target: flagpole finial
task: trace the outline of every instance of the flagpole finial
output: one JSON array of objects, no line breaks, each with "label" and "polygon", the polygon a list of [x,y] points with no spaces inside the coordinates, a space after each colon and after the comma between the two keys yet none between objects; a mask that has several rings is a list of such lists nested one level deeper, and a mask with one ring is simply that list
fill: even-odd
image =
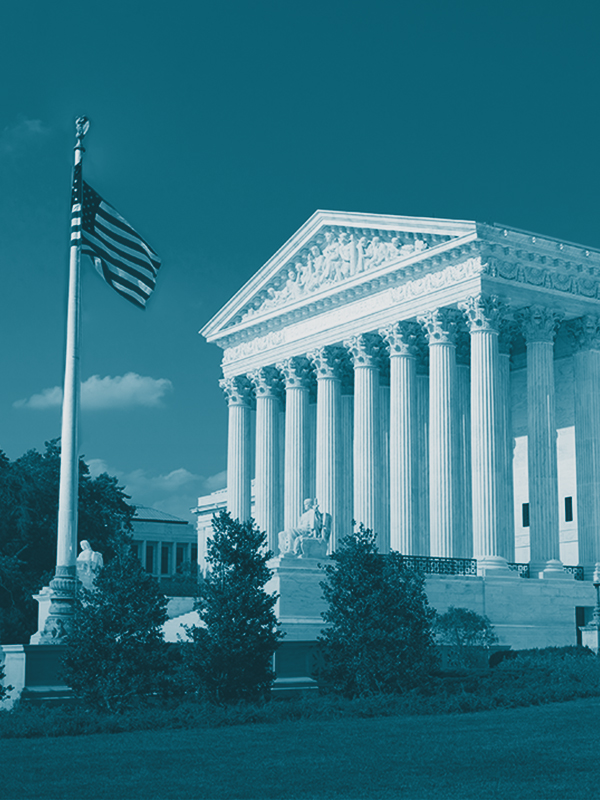
[{"label": "flagpole finial", "polygon": [[83,149],[82,141],[89,129],[90,123],[88,117],[82,116],[77,118],[75,123],[76,129],[76,139],[77,137],[76,149]]}]

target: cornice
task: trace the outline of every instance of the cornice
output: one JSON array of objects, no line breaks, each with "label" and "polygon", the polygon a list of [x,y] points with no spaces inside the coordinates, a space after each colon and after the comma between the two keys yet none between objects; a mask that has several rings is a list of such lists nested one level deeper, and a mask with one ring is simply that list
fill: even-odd
[{"label": "cornice", "polygon": [[[423,288],[436,282],[436,274],[444,272],[449,266],[455,265],[459,270],[467,257],[477,258],[479,246],[474,240],[475,234],[470,234],[463,237],[445,242],[406,258],[387,263],[380,267],[301,298],[283,308],[273,308],[267,314],[254,316],[250,319],[219,331],[207,338],[224,348],[281,329],[294,322],[338,307],[388,288],[398,287],[399,295],[410,294],[412,286],[415,296],[422,293],[420,281],[424,281]],[[440,276],[437,280],[441,286],[447,280]]]},{"label": "cornice", "polygon": [[252,301],[266,291],[270,284],[276,284],[280,274],[293,265],[294,257],[309,246],[314,238],[328,228],[358,237],[367,234],[388,237],[393,233],[423,237],[431,248],[443,240],[455,239],[467,236],[476,237],[476,223],[471,221],[354,213],[319,210],[286,242],[203,328],[200,333],[209,341],[215,341],[223,334],[225,325],[234,331],[245,326],[237,324],[231,326],[231,320],[244,311]]}]

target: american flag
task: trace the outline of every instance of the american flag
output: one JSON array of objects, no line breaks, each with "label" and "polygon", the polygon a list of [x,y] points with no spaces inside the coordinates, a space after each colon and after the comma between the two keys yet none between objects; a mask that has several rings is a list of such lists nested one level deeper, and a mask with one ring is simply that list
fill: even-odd
[{"label": "american flag", "polygon": [[155,286],[157,272],[161,264],[161,260],[149,245],[113,207],[102,199],[82,178],[82,163],[75,166],[72,195],[72,210],[71,243],[80,243],[82,252],[90,256],[97,270],[107,283],[128,300],[143,309]]}]

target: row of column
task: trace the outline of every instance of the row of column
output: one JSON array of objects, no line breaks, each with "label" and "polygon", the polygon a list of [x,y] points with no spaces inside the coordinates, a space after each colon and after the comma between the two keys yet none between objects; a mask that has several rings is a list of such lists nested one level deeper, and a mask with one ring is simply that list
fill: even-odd
[{"label": "row of column", "polygon": [[[251,374],[222,381],[229,398],[228,505],[233,517],[250,517],[250,395],[253,389],[256,397],[256,522],[269,533],[270,548],[277,547],[280,471],[284,470],[283,527],[295,526],[308,492],[308,447],[309,365],[313,364],[317,379],[316,494],[322,511],[332,514],[332,543],[349,528],[348,490],[352,480],[352,518],[380,532],[380,549],[384,552],[390,547],[405,553],[422,553],[423,491],[423,465],[419,463],[424,427],[419,417],[419,382],[417,374],[417,344],[420,328],[425,330],[429,351],[428,476],[429,555],[454,557],[472,555],[491,564],[499,557],[514,559],[509,355],[499,300],[479,295],[461,303],[459,309],[436,309],[413,321],[399,322],[377,332],[357,335],[343,343],[354,368],[354,408],[352,413],[341,390],[340,346],[325,347]],[[560,314],[538,306],[520,311],[516,318],[527,344],[531,563],[540,571],[559,558],[557,459],[554,401],[553,344]],[[581,343],[575,358],[576,384],[576,442],[582,559],[597,560],[600,516],[600,455],[599,426],[600,348],[594,350],[598,329],[592,337],[589,321],[573,328],[576,340]],[[380,418],[388,406],[380,404],[380,336],[388,343],[390,372],[389,405],[389,476],[384,476]],[[457,326],[463,314],[470,332],[470,398],[463,397],[467,385],[456,362]],[[282,376],[285,387],[285,464],[279,464],[279,441],[276,434],[279,409],[278,386]],[[352,424],[353,453],[351,459],[343,433]]]}]

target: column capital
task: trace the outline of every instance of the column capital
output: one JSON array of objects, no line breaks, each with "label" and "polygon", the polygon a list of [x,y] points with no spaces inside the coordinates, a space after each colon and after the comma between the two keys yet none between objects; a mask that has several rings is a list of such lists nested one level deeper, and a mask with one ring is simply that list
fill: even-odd
[{"label": "column capital", "polygon": [[243,375],[228,378],[224,378],[219,381],[219,385],[225,394],[229,405],[238,405],[251,406],[253,396],[252,385],[247,376]]},{"label": "column capital", "polygon": [[593,315],[588,315],[573,320],[567,324],[570,339],[572,343],[574,352],[578,352],[588,350],[600,350],[600,317]]},{"label": "column capital", "polygon": [[356,335],[344,341],[344,345],[348,350],[352,359],[354,364],[354,368],[375,367],[379,367],[381,349],[378,337],[372,333]]},{"label": "column capital", "polygon": [[556,334],[556,330],[559,323],[563,316],[562,312],[558,312],[541,305],[533,305],[519,311],[518,316],[521,326],[522,331],[528,344],[536,342],[553,342]]},{"label": "column capital", "polygon": [[315,369],[317,380],[324,379],[336,379],[340,380],[342,376],[344,351],[341,348],[333,346],[326,346],[316,349],[306,354]]},{"label": "column capital", "polygon": [[418,342],[420,330],[418,324],[412,321],[398,321],[379,330],[380,336],[386,341],[389,346],[389,352],[390,358],[400,356],[416,358],[418,355]]},{"label": "column capital", "polygon": [[456,345],[456,335],[458,326],[457,313],[454,309],[446,308],[439,308],[427,312],[418,317],[418,322],[423,326],[429,345],[443,344],[448,345]]},{"label": "column capital", "polygon": [[256,397],[274,397],[278,399],[281,397],[282,389],[282,384],[281,377],[277,369],[271,365],[254,370],[247,375],[254,386]]},{"label": "column capital", "polygon": [[489,296],[481,294],[467,298],[465,301],[458,304],[458,308],[464,313],[470,333],[485,332],[498,334],[501,321],[501,304],[497,296]]},{"label": "column capital", "polygon": [[282,374],[286,389],[295,388],[309,388],[311,376],[310,364],[308,360],[305,356],[295,356],[278,363],[277,368]]}]

